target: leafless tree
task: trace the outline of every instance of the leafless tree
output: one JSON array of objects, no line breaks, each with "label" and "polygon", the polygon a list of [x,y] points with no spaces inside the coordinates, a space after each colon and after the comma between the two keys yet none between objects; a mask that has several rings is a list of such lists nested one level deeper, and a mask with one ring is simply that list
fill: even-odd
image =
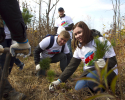
[{"label": "leafless tree", "polygon": [[[39,0],[39,36],[41,36],[41,1],[43,0]],[[41,37],[39,37],[39,42],[41,39]]]},{"label": "leafless tree", "polygon": [[[54,18],[57,2],[58,4],[59,0],[56,0],[56,1],[53,5],[52,0],[48,0],[48,2],[41,0],[39,0],[39,3],[35,1],[33,1],[39,5],[39,36],[49,34],[49,32],[52,32],[52,28],[54,25]],[[41,8],[42,2],[46,4],[47,5],[46,14],[44,14],[46,15],[42,14],[42,9]],[[52,10],[53,8],[54,10],[51,20],[51,24],[50,22],[50,18],[49,15]],[[41,40],[41,37],[39,37],[39,40]],[[45,34],[42,34],[43,32],[44,31]],[[42,29],[43,29],[45,30],[41,30]],[[42,27],[44,28],[41,28]]]},{"label": "leafless tree", "polygon": [[[118,31],[118,36],[121,37],[121,33],[120,35],[121,31],[120,33],[121,28],[121,24],[120,15],[120,0],[115,0],[115,3],[113,2],[114,0],[111,0],[112,2],[114,14],[113,19],[113,34],[116,35],[116,31]],[[114,38],[115,38],[115,37],[114,36]]]},{"label": "leafless tree", "polygon": [[[51,30],[49,21],[50,21],[49,15],[52,9],[55,7],[56,10],[56,6],[59,1],[60,0],[56,0],[55,5],[54,3],[51,8],[51,2],[53,0],[49,0],[49,2],[48,3],[44,1],[42,2],[45,2],[47,4],[48,8],[46,10],[46,16],[45,14],[46,18],[46,23],[47,27],[46,25],[47,30],[46,28],[46,33],[49,34],[49,30]],[[55,9],[53,15],[52,19],[52,23],[53,23],[54,13],[55,15]],[[51,25],[52,25],[53,24],[51,24]]]}]

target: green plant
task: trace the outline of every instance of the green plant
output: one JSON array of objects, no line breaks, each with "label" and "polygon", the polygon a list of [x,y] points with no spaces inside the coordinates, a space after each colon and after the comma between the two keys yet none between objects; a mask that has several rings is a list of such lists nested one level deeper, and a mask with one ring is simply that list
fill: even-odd
[{"label": "green plant", "polygon": [[24,20],[25,24],[29,24],[30,23],[33,16],[34,15],[30,14],[29,9],[24,7],[23,6],[22,16]]},{"label": "green plant", "polygon": [[44,58],[44,60],[43,58],[41,62],[40,60],[40,66],[42,70],[48,70],[50,68],[50,64],[51,60],[50,58]]},{"label": "green plant", "polygon": [[53,81],[55,76],[55,72],[52,70],[48,70],[47,73],[47,78],[51,83]]},{"label": "green plant", "polygon": [[96,50],[94,54],[94,58],[87,64],[90,66],[94,65],[94,61],[99,60],[97,59],[103,58],[106,52],[110,50],[109,49],[111,46],[112,45],[108,46],[108,39],[107,41],[104,37],[103,39],[105,40],[101,41],[100,41],[98,37],[96,37],[95,36],[94,41],[96,45],[97,46],[94,46]]},{"label": "green plant", "polygon": [[[115,94],[116,84],[118,77],[117,75],[115,76],[111,83],[110,87],[109,89],[107,78],[109,74],[111,74],[112,71],[116,69],[117,68],[111,69],[111,70],[107,72],[108,60],[107,61],[105,67],[100,69],[96,61],[95,64],[95,68],[97,71],[98,76],[96,75],[94,76],[99,77],[99,81],[93,78],[86,77],[78,78],[74,79],[74,81],[83,80],[91,81],[98,84],[98,86],[93,89],[102,88],[107,92],[105,93],[101,93],[88,98],[85,100],[92,100],[99,97],[108,97],[115,98],[117,100],[117,98]],[[89,72],[93,74],[90,70]],[[111,92],[110,90],[111,88]]]},{"label": "green plant", "polygon": [[104,37],[103,39],[105,39],[101,42],[98,38],[97,36],[95,39],[94,37],[94,41],[96,45],[95,47],[96,49],[94,56],[97,60],[98,59],[103,58],[103,57],[108,50],[109,52],[109,48],[112,46],[108,46],[108,39],[107,41]]},{"label": "green plant", "polygon": [[60,86],[60,88],[65,88],[66,86],[66,84],[65,83],[61,83]]}]

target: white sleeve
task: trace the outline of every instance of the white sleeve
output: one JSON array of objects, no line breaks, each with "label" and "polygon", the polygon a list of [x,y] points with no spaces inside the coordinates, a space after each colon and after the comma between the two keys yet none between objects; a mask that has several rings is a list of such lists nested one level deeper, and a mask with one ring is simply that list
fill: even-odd
[{"label": "white sleeve", "polygon": [[18,43],[14,40],[12,40],[12,44]]},{"label": "white sleeve", "polygon": [[78,59],[82,59],[78,56],[78,46],[74,52],[73,57]]},{"label": "white sleeve", "polygon": [[70,16],[68,19],[68,23],[71,24],[74,22],[72,20]]},{"label": "white sleeve", "polygon": [[112,46],[111,45],[111,44],[108,40],[108,44],[107,42],[108,46],[110,46],[109,50],[106,52],[104,57],[106,58],[110,58],[114,56],[116,56],[115,52]]},{"label": "white sleeve", "polygon": [[66,42],[64,49],[64,53],[66,54],[70,53],[69,49],[67,45],[67,44]]},{"label": "white sleeve", "polygon": [[58,18],[55,22],[55,26],[54,24],[55,27],[59,27],[58,22]]},{"label": "white sleeve", "polygon": [[49,46],[50,42],[50,37],[47,37],[43,39],[39,44],[40,48],[43,50],[44,50]]}]

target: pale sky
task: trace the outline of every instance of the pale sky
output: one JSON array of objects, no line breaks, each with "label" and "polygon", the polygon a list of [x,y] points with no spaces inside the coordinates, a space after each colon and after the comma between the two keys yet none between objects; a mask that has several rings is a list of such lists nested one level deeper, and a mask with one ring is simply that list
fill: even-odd
[{"label": "pale sky", "polygon": [[[65,13],[66,15],[71,17],[73,20],[74,24],[78,22],[79,21],[83,21],[92,29],[96,29],[100,31],[101,33],[103,29],[103,27],[105,30],[105,31],[109,29],[110,29],[110,25],[113,21],[113,15],[114,15],[112,2],[111,0],[60,0],[57,5],[56,13],[55,14],[55,18],[59,17],[58,16],[58,9],[59,7],[63,7],[65,11]],[[26,0],[27,1],[28,5],[30,5],[35,11],[39,13],[39,5],[33,1],[39,2],[39,0]],[[123,0],[121,0],[121,16],[125,15],[125,1]],[[42,6],[42,13],[46,13],[45,12],[47,8],[46,4],[43,1]],[[53,10],[50,14],[50,18],[52,16]],[[47,2],[50,0],[42,0]],[[57,0],[52,0],[54,4],[54,2]],[[114,4],[115,2],[115,0],[113,0]],[[103,24],[105,25],[105,29],[104,27]],[[36,16],[37,17],[38,17],[37,13]],[[24,0],[22,0],[22,1],[26,1]]]}]

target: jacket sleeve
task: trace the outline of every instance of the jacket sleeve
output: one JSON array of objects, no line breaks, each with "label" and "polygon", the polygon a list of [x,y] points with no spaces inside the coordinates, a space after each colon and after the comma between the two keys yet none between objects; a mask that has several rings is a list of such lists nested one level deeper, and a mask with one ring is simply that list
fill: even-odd
[{"label": "jacket sleeve", "polygon": [[44,51],[40,48],[39,44],[34,50],[34,57],[35,65],[39,64],[40,60],[40,53]]},{"label": "jacket sleeve", "polygon": [[0,43],[2,43],[5,39],[5,34],[4,29],[3,20],[0,14]]},{"label": "jacket sleeve", "polygon": [[[112,56],[114,57],[108,58],[109,59],[108,62],[108,71],[112,69],[117,63],[116,56]],[[107,57],[105,60],[107,61]]]},{"label": "jacket sleeve", "polygon": [[[11,33],[11,35],[12,39],[18,42],[22,42],[26,40],[27,36],[26,35],[26,31],[24,22],[20,9],[19,5],[17,1],[17,0],[8,1],[6,0],[0,0],[0,14],[5,22]],[[6,8],[5,6],[6,4]]]},{"label": "jacket sleeve", "polygon": [[69,78],[75,71],[79,65],[81,61],[81,59],[77,59],[73,57],[70,62],[69,64],[62,73],[59,77],[59,79],[63,82]]},{"label": "jacket sleeve", "polygon": [[75,25],[73,23],[71,24],[67,27],[65,27],[66,31],[68,31],[72,30],[73,26]]}]

